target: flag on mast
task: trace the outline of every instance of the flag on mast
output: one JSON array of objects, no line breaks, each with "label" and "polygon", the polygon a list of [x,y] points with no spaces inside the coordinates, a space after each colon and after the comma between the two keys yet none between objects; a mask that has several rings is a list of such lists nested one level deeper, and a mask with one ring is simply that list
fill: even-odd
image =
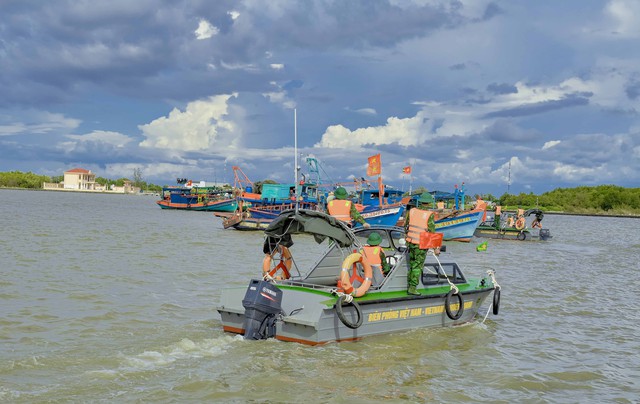
[{"label": "flag on mast", "polygon": [[407,166],[403,168],[403,173],[406,174],[411,174],[412,170],[411,166]]},{"label": "flag on mast", "polygon": [[368,158],[367,176],[372,176],[381,175],[381,164],[380,154],[375,155]]}]

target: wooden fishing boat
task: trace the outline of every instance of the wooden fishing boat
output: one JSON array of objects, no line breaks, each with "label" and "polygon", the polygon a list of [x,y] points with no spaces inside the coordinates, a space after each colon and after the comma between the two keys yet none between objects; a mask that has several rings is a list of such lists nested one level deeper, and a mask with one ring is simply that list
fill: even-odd
[{"label": "wooden fishing boat", "polygon": [[167,186],[162,189],[161,199],[155,202],[163,209],[172,209],[202,211],[220,211],[233,212],[237,207],[237,201],[232,196],[230,190],[224,190],[218,187],[212,186],[203,186],[193,185],[191,181],[185,182],[179,181],[178,186]]}]

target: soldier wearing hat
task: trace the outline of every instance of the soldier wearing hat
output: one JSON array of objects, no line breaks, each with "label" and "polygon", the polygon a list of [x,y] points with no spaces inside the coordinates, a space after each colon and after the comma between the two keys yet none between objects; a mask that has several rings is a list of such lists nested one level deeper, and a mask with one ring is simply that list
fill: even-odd
[{"label": "soldier wearing hat", "polygon": [[435,233],[435,224],[434,215],[430,208],[433,207],[434,199],[431,194],[426,192],[421,194],[416,203],[416,206],[408,211],[405,217],[404,224],[409,254],[409,262],[408,285],[407,293],[411,295],[421,295],[416,289],[421,275],[426,257],[427,250],[419,248],[420,233],[426,231],[431,233]]},{"label": "soldier wearing hat", "polygon": [[379,270],[384,276],[388,273],[390,269],[390,265],[386,260],[386,256],[383,250],[380,245],[382,238],[378,232],[372,232],[368,237],[366,244],[362,250],[364,256],[372,267],[373,271]]},{"label": "soldier wearing hat", "polygon": [[332,216],[338,219],[349,224],[350,226],[353,225],[353,221],[360,223],[366,228],[369,228],[370,226],[361,215],[360,215],[352,201],[347,199],[348,195],[346,189],[342,187],[338,187],[334,192],[334,199],[327,203],[327,212]]}]

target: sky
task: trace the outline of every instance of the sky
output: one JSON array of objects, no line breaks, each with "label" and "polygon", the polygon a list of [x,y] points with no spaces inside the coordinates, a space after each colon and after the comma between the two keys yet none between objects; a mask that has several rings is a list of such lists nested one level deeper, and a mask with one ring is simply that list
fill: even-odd
[{"label": "sky", "polygon": [[[21,171],[58,177],[71,168],[85,168],[106,179],[131,178],[136,169],[147,183],[173,185],[178,177],[211,182],[233,182],[232,166],[238,166],[251,181],[294,182],[296,160],[302,174],[306,172],[306,156],[319,160],[323,181],[346,182],[366,176],[368,157],[381,154],[383,182],[398,188],[451,191],[464,181],[467,194],[542,193],[556,189],[610,184],[640,188],[640,2],[634,0],[498,1],[476,0],[445,1],[441,0],[268,0],[0,0],[0,172]],[[411,176],[402,173],[406,166],[412,166]]]}]

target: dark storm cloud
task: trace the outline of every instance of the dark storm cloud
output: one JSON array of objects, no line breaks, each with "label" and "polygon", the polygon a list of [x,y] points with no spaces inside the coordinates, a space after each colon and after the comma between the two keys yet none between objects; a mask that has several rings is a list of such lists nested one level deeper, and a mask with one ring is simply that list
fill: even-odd
[{"label": "dark storm cloud", "polygon": [[625,91],[629,99],[634,100],[638,99],[640,95],[640,81],[636,81],[634,80],[627,84]]},{"label": "dark storm cloud", "polygon": [[[281,73],[268,68],[270,63],[283,61],[265,59],[265,54],[291,47],[321,52],[330,48],[389,47],[403,40],[423,36],[440,27],[452,27],[465,23],[455,7],[448,9],[428,5],[399,7],[385,1],[289,2],[277,6],[249,7],[235,1],[196,2],[149,0],[97,2],[60,1],[47,2],[10,2],[0,5],[0,19],[3,69],[0,73],[0,84],[11,90],[4,93],[0,104],[32,104],[34,99],[64,102],[75,93],[90,92],[95,86],[108,86],[111,92],[142,98],[157,97],[180,100],[194,99],[209,94],[249,90],[267,91],[267,82],[278,79]],[[218,34],[206,40],[195,40],[194,31],[202,17],[218,28]],[[234,68],[245,64],[256,70],[252,76]],[[240,14],[236,29],[229,11],[236,11]],[[21,86],[17,88],[9,84],[20,81]]]},{"label": "dark storm cloud", "polygon": [[487,86],[487,91],[494,94],[499,95],[517,93],[517,89],[514,85],[505,83],[491,83],[491,84]]},{"label": "dark storm cloud", "polygon": [[539,138],[539,133],[533,130],[525,130],[513,123],[507,120],[499,120],[494,123],[479,133],[477,137],[475,135],[474,138],[479,138],[485,141],[490,141],[502,143],[509,143],[520,144],[534,141]]}]

